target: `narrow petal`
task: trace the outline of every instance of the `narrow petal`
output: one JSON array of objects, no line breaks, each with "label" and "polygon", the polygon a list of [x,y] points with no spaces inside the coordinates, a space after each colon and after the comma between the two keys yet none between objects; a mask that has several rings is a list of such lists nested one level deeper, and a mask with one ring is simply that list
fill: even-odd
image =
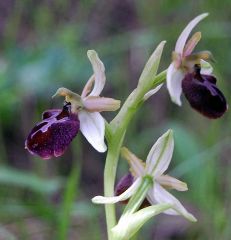
[{"label": "narrow petal", "polygon": [[92,202],[98,204],[112,204],[129,199],[137,190],[140,186],[142,182],[142,178],[140,177],[141,178],[137,178],[131,186],[124,192],[120,195],[119,196],[107,197],[101,196],[97,196],[92,199]]},{"label": "narrow petal", "polygon": [[126,159],[131,167],[131,169],[130,169],[132,173],[135,177],[143,176],[145,171],[145,166],[143,161],[136,156],[136,155],[131,152],[125,147],[124,146],[121,150],[121,153],[122,157]]},{"label": "narrow petal", "polygon": [[95,78],[94,74],[93,74],[88,81],[84,87],[83,92],[82,90],[81,98],[83,99],[91,92],[95,79]]},{"label": "narrow petal", "polygon": [[93,50],[88,50],[87,54],[90,61],[91,62],[94,73],[95,80],[93,89],[91,93],[88,95],[93,96],[99,96],[103,89],[105,84],[106,79],[105,72],[105,68],[103,63],[99,58],[97,52]]},{"label": "narrow petal", "polygon": [[162,84],[159,85],[155,88],[151,90],[145,94],[143,100],[145,101],[150,97],[160,90],[160,88],[164,85]]},{"label": "narrow petal", "polygon": [[169,130],[159,138],[153,146],[148,155],[146,162],[146,172],[151,175],[155,177],[155,178],[163,174],[168,167],[170,163],[172,157],[174,145],[173,134],[173,130]]},{"label": "narrow petal", "polygon": [[203,19],[208,16],[208,13],[205,13],[198,16],[191,21],[189,23],[185,28],[179,37],[176,43],[175,50],[177,53],[182,54],[183,54],[183,50],[185,46],[187,40],[191,32],[196,25]]},{"label": "narrow petal", "polygon": [[107,148],[104,141],[105,127],[105,122],[103,117],[98,113],[97,112],[91,113],[84,111],[80,111],[79,114],[80,126],[80,130],[84,136],[85,136],[88,141],[97,151],[101,152],[105,152],[107,149]]},{"label": "narrow petal", "polygon": [[213,71],[213,67],[206,61],[202,59],[200,60],[201,70],[201,74],[207,75],[211,75]]},{"label": "narrow petal", "polygon": [[167,73],[167,88],[168,90],[172,101],[178,105],[181,106],[181,99],[180,99],[182,91],[182,87],[181,84],[184,77],[184,76],[183,72],[179,69],[176,69],[173,62],[172,62],[168,68]]},{"label": "narrow petal", "polygon": [[111,111],[115,111],[119,109],[120,105],[120,101],[112,98],[99,97],[95,96],[90,96],[83,100],[83,104],[85,109],[90,112],[94,112]]},{"label": "narrow petal", "polygon": [[198,43],[200,41],[201,37],[201,32],[196,32],[190,39],[186,44],[183,51],[183,57],[187,56],[191,54]]},{"label": "narrow petal", "polygon": [[112,232],[114,239],[120,240],[129,239],[151,218],[154,216],[159,214],[167,209],[171,207],[171,205],[169,204],[158,204],[158,205],[146,207],[147,208],[142,209],[137,212],[133,214],[129,214],[121,217],[118,223],[115,227],[112,228]]},{"label": "narrow petal", "polygon": [[172,205],[173,207],[174,208],[165,211],[166,214],[173,215],[181,215],[183,216],[190,221],[194,221],[193,222],[197,221],[195,217],[187,211],[179,201],[173,195],[168,192],[161,186],[157,183],[155,183],[153,189],[153,195],[155,199],[158,203],[168,203]]},{"label": "narrow petal", "polygon": [[187,185],[186,183],[179,180],[175,178],[168,175],[162,175],[156,178],[156,179],[160,185],[167,189],[174,189],[180,191],[187,191],[188,189]]}]

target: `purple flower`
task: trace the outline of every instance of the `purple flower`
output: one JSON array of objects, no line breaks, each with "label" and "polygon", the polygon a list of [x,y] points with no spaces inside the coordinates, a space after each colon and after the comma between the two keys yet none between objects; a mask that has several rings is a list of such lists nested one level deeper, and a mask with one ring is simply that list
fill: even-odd
[{"label": "purple flower", "polygon": [[[172,101],[181,107],[181,99],[182,90],[191,106],[198,111],[207,117],[215,119],[221,117],[227,109],[227,106],[225,98],[221,91],[216,87],[216,78],[211,75],[213,70],[212,66],[206,61],[212,59],[211,53],[207,51],[203,51],[198,53],[192,53],[201,38],[201,33],[197,32],[188,40],[189,35],[195,26],[203,19],[209,15],[205,13],[193,18],[180,35],[176,43],[175,49],[172,55],[173,60],[167,71],[167,87]],[[194,69],[196,65],[197,70]]]},{"label": "purple flower", "polygon": [[112,98],[105,97],[101,97],[100,95],[105,85],[106,81],[105,68],[103,63],[98,56],[98,54],[93,50],[88,50],[87,54],[92,66],[94,74],[90,78],[84,87],[81,96],[64,87],[58,89],[54,96],[61,96],[65,97],[66,102],[71,102],[71,110],[73,113],[77,113],[80,121],[80,130],[87,140],[97,151],[101,152],[105,152],[107,149],[107,147],[104,140],[105,136],[105,120],[100,113],[104,111],[116,111],[120,106],[120,101]]},{"label": "purple flower", "polygon": [[221,91],[217,88],[216,83],[216,77],[209,75],[200,74],[200,68],[196,64],[194,73],[188,73],[184,78],[182,82],[182,89],[184,94],[186,98],[189,102],[192,108],[196,110],[207,117],[214,119],[221,117],[227,109],[227,105],[226,100],[224,96]]},{"label": "purple flower", "polygon": [[25,142],[25,148],[32,154],[37,155],[44,159],[49,159],[52,157],[58,157],[62,155],[66,149],[78,132],[80,127],[80,123],[77,114],[71,113],[71,104],[67,103],[62,109],[53,109],[45,111],[42,116],[42,121],[37,124],[31,131]]}]

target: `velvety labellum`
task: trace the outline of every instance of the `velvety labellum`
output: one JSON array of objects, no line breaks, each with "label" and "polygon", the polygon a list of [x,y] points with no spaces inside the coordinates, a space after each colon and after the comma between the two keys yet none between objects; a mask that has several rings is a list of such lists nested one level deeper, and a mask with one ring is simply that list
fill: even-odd
[{"label": "velvety labellum", "polygon": [[44,112],[42,118],[43,120],[37,124],[31,131],[25,143],[25,148],[31,153],[39,156],[44,159],[48,159],[52,157],[57,157],[62,155],[70,143],[77,134],[79,130],[80,124],[77,114],[71,114],[71,108],[70,104],[66,104],[62,109],[54,109],[48,110]]},{"label": "velvety labellum", "polygon": [[216,77],[209,75],[203,75],[198,72],[193,73],[188,73],[184,78],[182,82],[182,89],[185,96],[188,101],[193,108],[205,116],[209,118],[215,119],[220,117],[224,114],[227,109],[227,105],[226,100],[222,92],[217,88],[216,83]]}]

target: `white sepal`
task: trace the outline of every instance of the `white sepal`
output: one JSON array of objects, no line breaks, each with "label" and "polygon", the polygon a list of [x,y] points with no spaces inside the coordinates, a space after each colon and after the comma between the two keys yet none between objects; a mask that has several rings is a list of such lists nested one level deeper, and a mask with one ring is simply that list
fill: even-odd
[{"label": "white sepal", "polygon": [[147,221],[154,216],[163,212],[167,209],[171,207],[171,205],[169,204],[157,204],[159,205],[150,206],[142,209],[135,213],[122,216],[118,223],[115,227],[112,228],[112,232],[114,239],[119,240],[130,239]]},{"label": "white sepal", "polygon": [[153,89],[149,91],[144,95],[143,100],[145,101],[150,97],[160,90],[160,88],[164,85],[162,84],[159,85]]},{"label": "white sepal", "polygon": [[153,195],[155,199],[158,203],[168,203],[172,205],[172,209],[166,210],[165,213],[171,215],[181,215],[183,216],[190,221],[195,222],[197,221],[195,217],[187,211],[179,201],[171,194],[162,187],[159,183],[155,183],[153,190]]},{"label": "white sepal", "polygon": [[174,145],[173,134],[173,130],[169,130],[159,138],[153,146],[150,151],[147,157],[146,164],[146,168],[147,166],[146,172],[156,178],[164,173],[168,167],[170,163],[172,157]]},{"label": "white sepal", "polygon": [[160,185],[167,189],[174,189],[178,191],[187,191],[188,189],[188,188],[186,183],[179,180],[175,178],[168,175],[162,175],[158,177],[157,176],[156,180]]},{"label": "white sepal", "polygon": [[213,67],[206,61],[202,59],[200,61],[201,69],[200,73],[203,74],[207,75],[211,75],[213,71]]},{"label": "white sepal", "polygon": [[189,23],[182,32],[178,39],[176,43],[175,50],[178,53],[182,55],[183,53],[184,48],[187,40],[191,32],[196,25],[203,19],[208,16],[208,13],[205,13],[198,16],[191,21]]},{"label": "white sepal", "polygon": [[142,182],[142,178],[140,177],[134,181],[134,182],[127,190],[120,195],[118,196],[109,197],[99,196],[95,196],[92,200],[93,203],[100,204],[112,204],[129,199],[137,190],[140,186]]},{"label": "white sepal", "polygon": [[101,152],[105,152],[107,149],[106,145],[104,141],[105,129],[105,122],[103,117],[97,112],[91,113],[83,110],[78,114],[80,122],[80,129],[82,133],[88,141],[97,151]]},{"label": "white sepal", "polygon": [[93,50],[88,50],[87,53],[87,55],[92,65],[92,66],[94,73],[94,80],[95,80],[93,89],[89,95],[90,96],[99,96],[103,89],[105,84],[106,79],[105,72],[105,68],[103,63],[99,58],[97,52]]},{"label": "white sepal", "polygon": [[180,99],[182,91],[182,81],[184,77],[184,76],[183,72],[179,69],[175,68],[174,63],[171,63],[167,70],[167,77],[166,79],[167,83],[167,87],[172,101],[178,105],[181,106],[181,99]]}]

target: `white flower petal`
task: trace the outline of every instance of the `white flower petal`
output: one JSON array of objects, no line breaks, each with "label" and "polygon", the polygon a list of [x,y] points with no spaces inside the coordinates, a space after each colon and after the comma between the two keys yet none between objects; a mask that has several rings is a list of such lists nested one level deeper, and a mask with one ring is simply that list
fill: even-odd
[{"label": "white flower petal", "polygon": [[141,178],[137,178],[131,186],[124,192],[121,195],[112,197],[97,196],[92,199],[92,202],[98,204],[112,204],[129,199],[137,190],[140,186],[142,182],[142,178],[140,177]]},{"label": "white flower petal", "polygon": [[122,156],[126,159],[131,167],[131,169],[130,169],[132,173],[135,177],[143,176],[145,172],[145,168],[144,164],[141,159],[139,159],[136,155],[131,152],[125,147],[124,146],[121,150],[121,152]]},{"label": "white flower petal", "polygon": [[161,175],[168,167],[170,163],[172,157],[174,145],[173,134],[173,130],[169,130],[159,138],[153,146],[150,151],[147,158],[146,163],[146,172],[151,175],[155,177],[155,178]]},{"label": "white flower petal", "polygon": [[143,100],[145,101],[150,97],[160,90],[160,88],[164,85],[162,84],[159,85],[155,88],[149,91],[144,95]]},{"label": "white flower petal", "polygon": [[201,59],[200,62],[201,68],[201,72],[199,73],[207,75],[211,75],[213,71],[213,67],[207,62],[205,60]]},{"label": "white flower petal", "polygon": [[99,58],[97,52],[93,50],[88,50],[87,54],[90,61],[92,65],[94,73],[95,80],[93,89],[89,96],[99,96],[103,89],[105,84],[106,79],[105,72],[105,68],[103,63]]},{"label": "white flower petal", "polygon": [[82,133],[86,138],[91,145],[98,151],[100,152],[104,152],[108,149],[107,148],[104,141],[105,127],[105,123],[104,119],[98,112],[90,113],[83,110],[78,113],[80,124],[80,129]]},{"label": "white flower petal", "polygon": [[180,99],[182,91],[182,81],[184,77],[184,76],[183,72],[179,69],[176,69],[173,62],[172,62],[168,68],[167,73],[167,79],[166,77],[167,83],[167,88],[168,90],[172,101],[178,105],[181,106],[181,99]]},{"label": "white flower petal", "polygon": [[181,215],[188,219],[189,220],[194,222],[197,221],[195,217],[187,211],[179,201],[173,195],[168,192],[161,186],[157,183],[155,183],[153,189],[153,193],[155,200],[159,203],[168,203],[172,205],[173,207],[173,209],[166,210],[165,212],[166,214],[175,215]]},{"label": "white flower petal", "polygon": [[189,23],[185,28],[181,34],[180,35],[176,43],[175,50],[177,53],[182,54],[183,54],[183,50],[185,46],[187,40],[191,32],[196,25],[203,19],[208,16],[208,13],[205,13],[198,16],[191,21]]},{"label": "white flower petal", "polygon": [[162,175],[156,178],[156,180],[160,185],[167,189],[174,189],[178,191],[187,191],[188,189],[187,185],[186,183],[179,180],[175,178],[168,175]]}]

